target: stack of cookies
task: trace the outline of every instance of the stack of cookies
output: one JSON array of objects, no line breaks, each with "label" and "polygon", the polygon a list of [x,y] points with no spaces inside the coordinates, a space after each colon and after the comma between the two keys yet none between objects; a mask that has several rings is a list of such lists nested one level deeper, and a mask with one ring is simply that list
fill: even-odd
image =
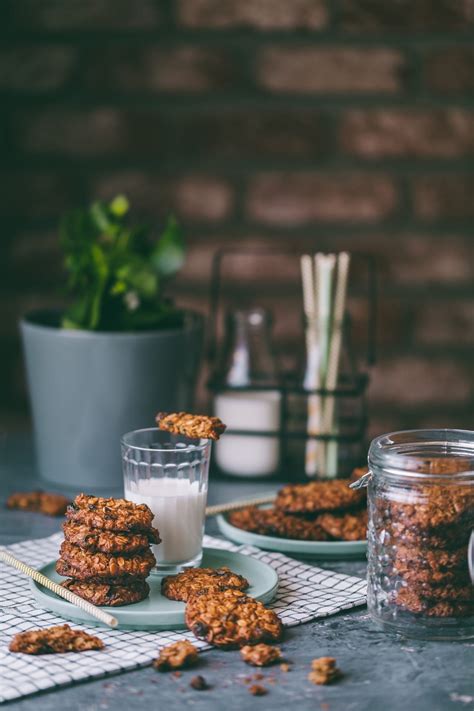
[{"label": "stack of cookies", "polygon": [[114,606],[130,604],[145,599],[150,592],[146,579],[157,562],[149,546],[160,542],[158,530],[152,526],[153,514],[147,505],[133,503],[124,499],[102,498],[80,494],[68,508],[63,528],[65,537],[60,549],[60,557],[56,565],[57,573],[69,578],[62,585],[95,605]]},{"label": "stack of cookies", "polygon": [[[474,522],[474,493],[469,485],[443,483],[430,485],[418,485],[399,493],[396,500],[382,500],[377,502],[376,519],[375,524],[378,531],[383,530],[391,545],[391,563],[393,579],[398,581],[393,600],[399,609],[429,617],[460,617],[474,614],[474,588],[471,583],[467,555],[469,539]],[[446,475],[469,469],[462,460],[453,458],[425,460],[422,465],[424,473]]]},{"label": "stack of cookies", "polygon": [[255,507],[247,507],[229,514],[230,523],[239,528],[259,534],[291,539],[313,541],[338,540],[365,540],[367,524],[366,496],[365,489],[355,490],[348,488],[350,484],[365,473],[367,469],[356,469],[350,479],[315,481],[305,484],[294,484],[283,487],[278,493],[273,508],[262,509]]}]

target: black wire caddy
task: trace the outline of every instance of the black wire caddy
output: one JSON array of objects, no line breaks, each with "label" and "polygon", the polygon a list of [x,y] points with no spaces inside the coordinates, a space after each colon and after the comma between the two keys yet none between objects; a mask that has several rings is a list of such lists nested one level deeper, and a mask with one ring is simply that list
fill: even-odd
[{"label": "black wire caddy", "polygon": [[[343,356],[336,388],[310,387],[304,382],[305,334],[299,266],[302,252],[289,249],[262,247],[244,249],[228,247],[217,250],[213,258],[210,288],[210,309],[207,354],[210,375],[207,385],[211,401],[209,408],[229,426],[215,449],[214,462],[219,473],[249,477],[267,477],[305,481],[309,477],[328,478],[349,476],[354,467],[366,463],[368,414],[367,395],[370,368],[376,360],[376,321],[377,291],[375,262],[373,256],[352,251],[347,306],[342,320],[343,340]],[[294,355],[290,364],[284,349],[269,349],[286,365],[271,372],[258,372],[251,378],[239,377],[239,341],[229,361],[229,334],[224,328],[230,317],[270,321],[270,314],[277,307],[293,334],[288,348]],[[331,429],[311,429],[308,425],[308,408],[311,402],[325,403],[333,399],[336,415]],[[309,446],[325,454],[318,470],[309,474],[306,466]],[[244,270],[239,275],[238,262]],[[356,305],[354,314],[352,307],[353,299]]]}]

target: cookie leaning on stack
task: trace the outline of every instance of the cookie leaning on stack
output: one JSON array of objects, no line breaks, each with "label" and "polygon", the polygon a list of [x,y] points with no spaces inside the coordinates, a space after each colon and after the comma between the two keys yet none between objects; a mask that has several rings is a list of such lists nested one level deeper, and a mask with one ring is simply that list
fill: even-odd
[{"label": "cookie leaning on stack", "polygon": [[150,543],[160,543],[159,531],[152,526],[153,514],[146,504],[135,504],[123,499],[103,498],[79,494],[66,512],[67,521],[63,525],[65,540],[60,547],[60,557],[56,565],[56,572],[69,578],[63,585],[91,603],[103,606],[117,606],[139,602],[149,595],[149,587],[145,580],[156,563],[156,559],[150,549]]}]

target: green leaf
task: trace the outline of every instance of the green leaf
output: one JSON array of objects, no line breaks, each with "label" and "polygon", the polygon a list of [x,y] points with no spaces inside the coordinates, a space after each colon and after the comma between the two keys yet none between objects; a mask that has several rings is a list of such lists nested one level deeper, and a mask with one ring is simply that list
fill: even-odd
[{"label": "green leaf", "polygon": [[68,276],[68,288],[75,301],[65,314],[62,323],[65,328],[76,328],[98,330],[138,330],[166,327],[177,324],[182,318],[171,303],[165,299],[162,290],[162,278],[173,275],[184,262],[184,249],[182,236],[175,219],[170,217],[162,234],[156,243],[150,242],[147,225],[125,225],[125,217],[130,207],[126,196],[117,195],[109,204],[97,200],[89,208],[72,210],[63,216],[59,227],[61,244],[64,252],[64,261]]},{"label": "green leaf", "polygon": [[176,273],[184,264],[185,256],[184,242],[181,231],[174,217],[170,216],[163,232],[152,254],[152,261],[155,268],[160,276],[168,277]]},{"label": "green leaf", "polygon": [[111,220],[108,212],[107,207],[103,202],[97,201],[92,204],[90,210],[90,214],[93,221],[99,232],[108,234],[114,226]]}]

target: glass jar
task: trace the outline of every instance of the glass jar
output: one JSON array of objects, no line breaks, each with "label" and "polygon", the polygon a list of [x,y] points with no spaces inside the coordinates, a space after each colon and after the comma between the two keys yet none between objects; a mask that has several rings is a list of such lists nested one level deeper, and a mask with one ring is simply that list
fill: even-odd
[{"label": "glass jar", "polygon": [[469,571],[468,548],[474,521],[474,432],[458,430],[419,430],[388,434],[373,440],[369,452],[369,473],[358,482],[359,486],[368,483],[369,526],[368,531],[368,607],[371,617],[381,628],[413,637],[450,640],[474,637],[474,588]]}]

